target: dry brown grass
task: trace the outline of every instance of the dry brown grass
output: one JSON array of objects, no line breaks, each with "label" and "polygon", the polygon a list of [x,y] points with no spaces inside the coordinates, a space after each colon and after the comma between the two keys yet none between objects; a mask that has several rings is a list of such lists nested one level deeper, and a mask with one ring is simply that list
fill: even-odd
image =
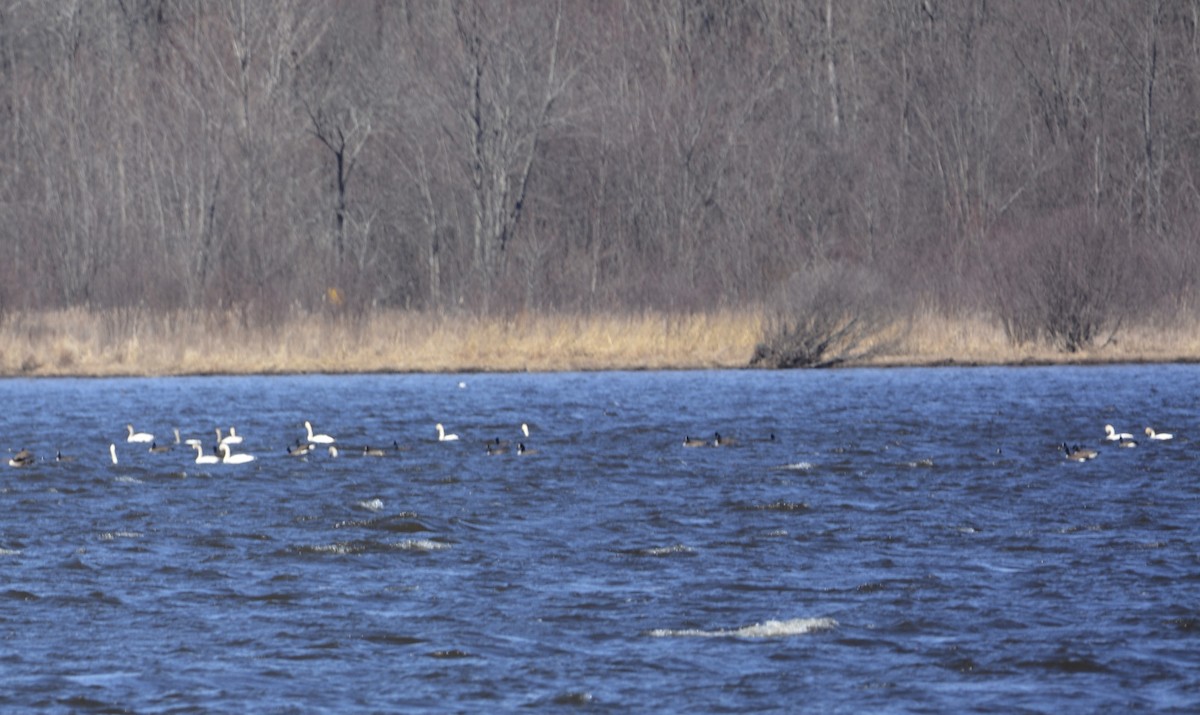
[{"label": "dry brown grass", "polygon": [[126,310],[104,311],[71,310],[6,315],[0,322],[0,374],[42,376],[69,375],[160,375],[221,373],[236,374],[296,372],[419,372],[705,368],[745,366],[760,332],[761,319],[756,312],[721,312],[678,316],[650,312],[636,315],[584,316],[560,314],[490,318],[383,310],[367,316],[298,314],[269,329],[236,312],[158,313]]},{"label": "dry brown grass", "polygon": [[[764,326],[760,310],[679,315],[651,312],[629,315],[525,314],[505,319],[383,310],[364,317],[333,314],[296,314],[273,328],[264,328],[238,312],[157,313],[134,310],[92,311],[79,310],[10,314],[0,319],[0,374],[10,376],[232,374],[263,374],[293,372],[417,372],[736,368],[747,366]],[[1193,318],[1158,327],[1136,325],[1124,328],[1106,345],[1069,355],[1045,345],[1013,346],[998,323],[986,316],[945,317],[931,312],[916,317],[879,339],[887,342],[859,364],[886,365],[1064,363],[1200,360],[1200,321]]]},{"label": "dry brown grass", "polygon": [[1193,317],[1180,317],[1167,324],[1151,325],[1128,322],[1112,336],[1105,335],[1092,347],[1073,353],[1066,353],[1047,343],[1012,344],[998,320],[986,315],[947,316],[930,311],[914,317],[891,349],[872,357],[866,362],[873,365],[1000,364],[1074,364],[1141,362],[1190,362],[1200,360],[1200,321]]}]

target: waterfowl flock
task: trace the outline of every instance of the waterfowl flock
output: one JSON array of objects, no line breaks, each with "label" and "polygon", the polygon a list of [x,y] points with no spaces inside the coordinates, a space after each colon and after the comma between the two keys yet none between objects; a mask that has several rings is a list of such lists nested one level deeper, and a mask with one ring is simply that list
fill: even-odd
[{"label": "waterfowl flock", "polygon": [[[126,424],[126,443],[155,455],[172,453],[179,446],[195,451],[194,463],[201,465],[240,465],[254,462],[258,458],[249,452],[233,449],[245,443],[245,437],[232,425],[225,434],[219,427],[214,430],[216,440],[207,452],[203,440],[193,438],[183,439],[178,428],[173,429],[174,443],[158,443],[150,432],[137,432],[132,424]],[[303,423],[304,433],[285,448],[284,455],[303,459],[321,450],[334,459],[341,454],[334,436],[314,432],[312,422],[306,419]],[[350,452],[365,457],[384,457],[409,450],[394,439],[389,449],[365,445]],[[27,467],[38,463],[38,458],[31,450],[22,448],[7,460],[11,467]],[[491,455],[505,454],[509,452],[509,441],[500,437],[494,437],[483,444],[485,453]],[[446,432],[444,425],[437,422],[435,442],[461,442],[459,435]],[[114,465],[121,464],[116,441],[108,446],[109,458]],[[529,440],[531,433],[528,424],[522,422],[518,431],[523,440]],[[528,449],[524,441],[517,443],[516,454],[535,454],[536,450]],[[61,462],[75,461],[76,457],[63,455],[61,451],[57,451],[52,461]]]},{"label": "waterfowl flock", "polygon": [[[1127,449],[1137,448],[1138,444],[1131,432],[1120,432],[1111,424],[1105,424],[1104,429],[1104,436],[1100,439],[1101,444]],[[1069,445],[1064,442],[1061,446],[1067,460],[1078,462],[1083,462],[1096,458],[1100,453],[1096,450],[1083,447],[1077,444]],[[1150,441],[1163,442],[1173,439],[1174,435],[1170,433],[1157,432],[1152,426],[1145,426],[1144,433]]]},{"label": "waterfowl flock", "polygon": [[[126,425],[126,443],[139,446],[152,454],[170,454],[176,447],[184,446],[195,450],[194,463],[201,465],[242,465],[256,461],[256,456],[246,451],[233,451],[244,442],[244,438],[232,425],[225,434],[220,427],[214,429],[216,440],[210,451],[206,451],[203,441],[195,438],[182,439],[179,428],[173,428],[174,443],[159,444],[152,433],[136,431],[132,423]],[[303,423],[304,433],[284,449],[285,456],[304,458],[316,453],[319,447],[333,459],[342,454],[336,445],[337,439],[331,435],[314,432],[311,421],[305,419]],[[483,442],[483,453],[492,456],[509,454],[532,455],[538,452],[525,443],[532,436],[528,424],[523,422],[518,429],[521,440],[512,448],[509,440],[497,436]],[[739,439],[714,432],[711,439],[685,435],[681,445],[686,448],[718,448],[739,445]],[[1138,443],[1130,432],[1119,432],[1112,424],[1105,424],[1101,444],[1129,449],[1137,447]],[[1060,447],[1066,459],[1075,462],[1087,462],[1100,455],[1098,450],[1064,442]],[[390,448],[373,447],[368,445],[353,448],[350,454],[378,458],[408,450],[394,439]],[[27,467],[37,464],[38,458],[31,450],[22,448],[7,460],[11,467]],[[463,441],[458,434],[447,431],[443,423],[436,423],[434,441],[441,443],[459,443]],[[1152,426],[1146,426],[1143,431],[1147,440],[1158,443],[1174,439],[1173,433],[1156,431]],[[109,444],[109,456],[112,464],[119,464],[117,443]],[[775,433],[764,436],[751,437],[750,442],[777,442]],[[76,457],[63,455],[59,450],[51,460],[58,462],[75,461]]]}]

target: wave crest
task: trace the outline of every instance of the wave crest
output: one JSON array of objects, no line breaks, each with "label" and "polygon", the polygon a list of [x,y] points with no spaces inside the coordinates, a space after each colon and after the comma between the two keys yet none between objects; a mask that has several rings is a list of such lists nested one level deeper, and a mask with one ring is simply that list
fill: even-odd
[{"label": "wave crest", "polygon": [[658,629],[648,632],[651,637],[680,637],[737,638],[760,639],[796,636],[833,629],[840,624],[833,618],[798,618],[786,620],[771,620],[734,629],[703,630],[699,629]]}]

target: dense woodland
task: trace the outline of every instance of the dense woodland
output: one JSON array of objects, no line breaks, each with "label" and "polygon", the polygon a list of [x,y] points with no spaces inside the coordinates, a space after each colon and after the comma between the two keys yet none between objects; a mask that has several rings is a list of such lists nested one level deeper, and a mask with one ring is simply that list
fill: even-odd
[{"label": "dense woodland", "polygon": [[983,311],[1002,321],[1015,340],[1053,335],[1069,350],[1128,317],[1193,311],[1200,244],[1200,0],[508,0],[58,0],[49,3],[8,0],[0,10],[0,207],[0,311],[62,308],[244,309],[266,321],[298,310],[400,308],[440,311],[695,311],[773,304],[811,312],[833,304],[893,310]]}]

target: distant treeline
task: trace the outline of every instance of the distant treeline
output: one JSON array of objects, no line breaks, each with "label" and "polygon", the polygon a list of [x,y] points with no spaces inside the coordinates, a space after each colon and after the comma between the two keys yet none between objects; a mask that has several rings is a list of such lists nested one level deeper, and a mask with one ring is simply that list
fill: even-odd
[{"label": "distant treeline", "polygon": [[135,307],[166,310],[238,308],[267,319],[301,308],[503,311],[706,310],[806,300],[788,310],[821,310],[826,302],[990,311],[1016,341],[1049,337],[1074,350],[1138,311],[1192,309],[1200,256],[1200,3],[1182,0],[861,0],[536,0],[270,0],[63,0],[7,3],[0,10],[0,246],[0,310]]}]

